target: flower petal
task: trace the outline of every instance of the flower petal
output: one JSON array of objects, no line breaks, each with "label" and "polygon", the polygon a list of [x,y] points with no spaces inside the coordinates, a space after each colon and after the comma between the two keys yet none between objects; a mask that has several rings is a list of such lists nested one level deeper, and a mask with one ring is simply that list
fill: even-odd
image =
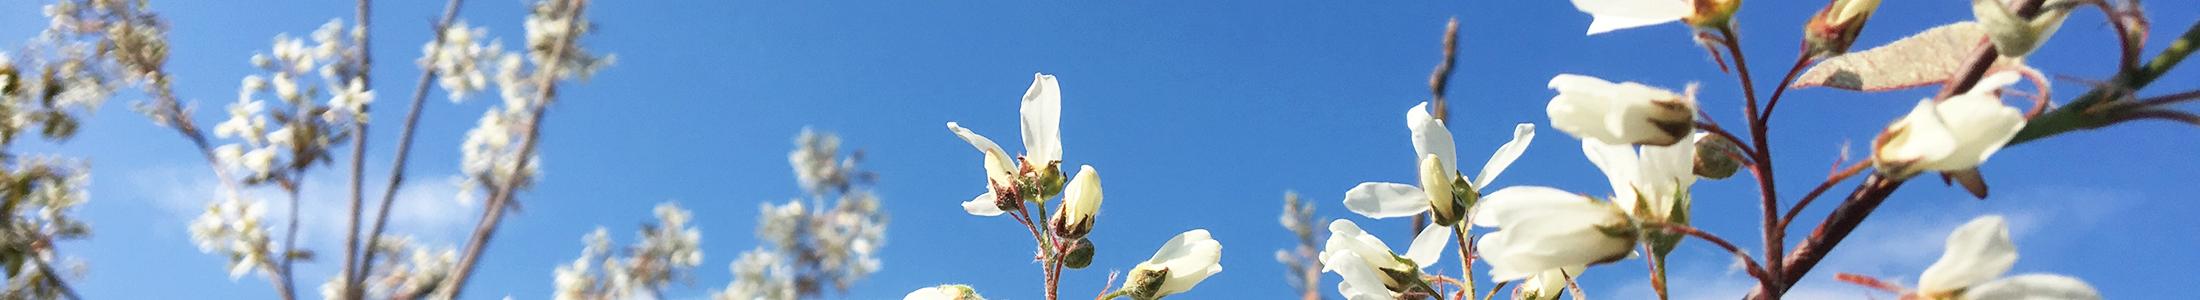
[{"label": "flower petal", "polygon": [[1456,151],[1453,137],[1451,133],[1441,120],[1435,119],[1427,109],[1428,102],[1421,102],[1406,113],[1407,123],[1416,153],[1415,160],[1432,155],[1436,155],[1442,163],[1446,172],[1457,173]]},{"label": "flower petal", "polygon": [[1338,287],[1339,294],[1348,299],[1391,299],[1389,292],[1384,284],[1384,276],[1376,268],[1365,263],[1365,259],[1354,253],[1348,252],[1340,252],[1335,255],[1324,257],[1323,262],[1324,268],[1339,275],[1342,279]]},{"label": "flower petal", "polygon": [[1875,169],[1901,177],[1906,178],[1927,167],[1932,167],[1933,163],[1949,156],[1956,150],[1957,143],[1947,124],[1941,119],[1936,107],[1930,99],[1922,100],[1909,114],[1889,126],[1880,140],[1875,142],[1873,160]]},{"label": "flower petal", "polygon": [[1591,35],[1622,29],[1654,25],[1678,20],[1693,12],[1693,8],[1688,1],[1668,0],[1572,0],[1572,4],[1580,11],[1590,14],[1594,18],[1586,34]]},{"label": "flower petal", "polygon": [[2094,288],[2082,280],[2065,276],[2050,274],[2026,274],[1993,281],[1975,286],[1963,292],[1959,298],[1963,300],[1983,299],[2046,300],[2096,300],[2102,298]]},{"label": "flower petal", "polygon": [[1444,257],[1443,253],[1449,243],[1449,236],[1453,227],[1433,225],[1424,227],[1422,231],[1414,238],[1407,251],[1405,257],[1414,261],[1418,268],[1425,268],[1434,265]]},{"label": "flower petal", "polygon": [[1997,215],[1990,215],[1977,218],[1955,229],[1947,239],[1947,247],[1940,259],[1923,272],[1920,278],[1918,288],[1920,293],[1935,294],[1951,292],[1997,278],[2012,268],[2018,257],[2003,218]]},{"label": "flower petal", "polygon": [[1581,195],[1550,187],[1536,186],[1513,186],[1486,194],[1474,209],[1474,224],[1483,227],[1496,227],[1500,224],[1518,221],[1521,213],[1545,203],[1552,203],[1574,201],[1585,201]]},{"label": "flower petal", "polygon": [[1531,143],[1535,134],[1535,127],[1533,123],[1521,123],[1516,125],[1513,139],[1500,147],[1485,164],[1475,179],[1474,186],[1477,190],[1483,190],[1490,187],[1491,182],[1521,156]]},{"label": "flower petal", "polygon": [[957,122],[948,122],[947,127],[959,137],[969,143],[982,153],[989,182],[1005,183],[1011,181],[1012,172],[1017,168],[1003,149],[990,139],[959,126]]},{"label": "flower petal", "polygon": [[1348,191],[1343,202],[1349,210],[1367,217],[1379,219],[1385,218],[1411,216],[1427,211],[1430,207],[1427,201],[1427,196],[1417,187],[1407,184],[1383,182],[1364,182]]},{"label": "flower petal", "polygon": [[1167,295],[1179,293],[1189,290],[1208,277],[1222,270],[1218,260],[1223,246],[1214,240],[1209,232],[1203,229],[1196,229],[1179,234],[1167,242],[1147,261],[1138,265],[1135,269],[1163,268],[1169,271],[1169,277],[1155,294],[1160,295]]},{"label": "flower petal", "polygon": [[997,216],[1005,212],[996,205],[997,196],[992,192],[988,192],[979,195],[971,200],[961,203],[961,206],[971,215],[991,217],[992,216]]},{"label": "flower petal", "polygon": [[1035,73],[1033,82],[1022,99],[1020,111],[1025,155],[1026,159],[1037,164],[1044,164],[1062,159],[1062,148],[1060,139],[1059,126],[1061,110],[1061,97],[1058,83],[1053,75]]}]

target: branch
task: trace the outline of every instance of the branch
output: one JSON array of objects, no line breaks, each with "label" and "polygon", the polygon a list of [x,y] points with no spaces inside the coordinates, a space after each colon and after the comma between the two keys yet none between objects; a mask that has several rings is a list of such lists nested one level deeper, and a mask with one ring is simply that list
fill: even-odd
[{"label": "branch", "polygon": [[[387,184],[382,195],[381,202],[373,224],[368,232],[365,247],[371,248],[378,244],[385,227],[398,190],[404,180],[404,175],[413,141],[429,87],[437,76],[436,69],[431,67],[423,67],[422,73],[414,88],[410,105],[401,129]],[[454,22],[461,6],[462,0],[450,0],[446,4],[443,14],[438,22],[432,25],[434,41],[439,45],[443,43],[447,27]],[[347,286],[359,286],[363,284],[373,268],[376,251],[363,251],[360,268],[357,272],[349,275]],[[351,288],[348,295],[348,299],[363,299],[363,288]],[[437,59],[441,55],[429,55],[429,60]]]},{"label": "branch", "polygon": [[1668,232],[1683,234],[1709,242],[1726,250],[1745,264],[1745,271],[1754,277],[1758,278],[1761,284],[1770,284],[1774,281],[1763,267],[1759,265],[1753,257],[1739,247],[1723,239],[1711,234],[1686,225],[1667,223],[1644,223],[1648,227],[1657,228]]},{"label": "branch", "polygon": [[[1775,275],[1781,274],[1784,243],[1783,231],[1778,228],[1778,200],[1771,151],[1766,137],[1768,130],[1765,120],[1759,117],[1757,98],[1746,59],[1740,48],[1738,36],[1730,26],[1722,26],[1717,28],[1724,38],[1723,43],[1733,57],[1738,76],[1746,98],[1745,116],[1749,124],[1755,151],[1750,166],[1756,178],[1761,196],[1762,226],[1763,245],[1767,258],[1766,274]],[[1779,299],[1778,295],[1773,295],[1767,299]],[[1792,69],[1787,77],[1792,78],[1794,73]]]},{"label": "branch", "polygon": [[[362,212],[364,155],[367,147],[366,137],[369,129],[366,123],[354,121],[353,125],[351,171],[349,182],[349,210],[341,280],[345,299],[356,299],[355,295],[360,294],[361,287],[353,283],[355,278],[359,278],[357,256],[360,251],[359,230]],[[357,25],[361,33],[354,36],[354,42],[359,52],[354,57],[357,61],[357,70],[353,77],[363,86],[370,86],[371,48],[369,44],[368,32],[371,0],[358,0],[356,3]],[[362,105],[358,114],[367,115],[371,105]]]},{"label": "branch", "polygon": [[[536,96],[540,98],[533,106],[525,135],[526,139],[516,157],[519,161],[513,167],[513,174],[524,172],[532,161],[531,157],[539,144],[542,120],[546,115],[546,109],[555,96],[555,81],[559,78],[558,69],[563,63],[567,50],[571,48],[580,33],[581,16],[588,0],[567,0],[568,17],[566,33],[558,37],[545,64],[541,66],[536,79],[538,83]],[[501,184],[488,202],[483,219],[477,226],[457,269],[453,274],[444,288],[448,289],[447,298],[457,298],[478,262],[480,255],[496,229],[508,204],[513,199],[519,185],[516,181]]]},{"label": "branch", "polygon": [[1829,175],[1826,180],[1809,192],[1789,209],[1780,219],[1779,227],[1784,233],[1794,218],[1798,215],[1811,203],[1834,185],[1858,174],[1869,166],[1869,160],[1857,162],[1849,167]]}]

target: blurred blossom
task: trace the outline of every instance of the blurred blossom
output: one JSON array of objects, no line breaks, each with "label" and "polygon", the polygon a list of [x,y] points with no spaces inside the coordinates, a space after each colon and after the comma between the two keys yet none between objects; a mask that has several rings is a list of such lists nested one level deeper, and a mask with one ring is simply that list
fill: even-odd
[{"label": "blurred blossom", "polygon": [[641,240],[634,245],[612,249],[608,230],[600,227],[583,237],[584,247],[581,256],[568,264],[559,266],[553,276],[555,299],[605,299],[656,298],[661,289],[673,282],[688,279],[688,271],[699,265],[703,257],[700,247],[700,231],[690,226],[693,214],[673,203],[660,203],[654,210],[657,220],[654,224],[645,224],[640,233]]},{"label": "blurred blossom", "polygon": [[781,203],[760,203],[756,236],[764,244],[743,254],[730,266],[735,279],[713,296],[717,299],[794,299],[823,297],[827,289],[842,291],[880,269],[883,263],[875,256],[885,243],[884,236],[888,219],[870,185],[876,175],[857,167],[862,156],[860,150],[842,158],[839,137],[806,129],[794,141],[795,147],[788,159],[800,186],[809,195]]}]

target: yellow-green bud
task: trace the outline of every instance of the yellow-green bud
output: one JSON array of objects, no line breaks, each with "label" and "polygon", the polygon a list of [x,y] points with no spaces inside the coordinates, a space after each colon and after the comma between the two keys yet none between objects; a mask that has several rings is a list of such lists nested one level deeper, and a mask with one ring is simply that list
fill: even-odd
[{"label": "yellow-green bud", "polygon": [[1454,184],[1458,178],[1457,173],[1447,170],[1439,157],[1432,154],[1423,158],[1420,164],[1420,171],[1421,187],[1426,194],[1428,202],[1431,207],[1430,211],[1438,224],[1449,226],[1459,222],[1465,209],[1460,204],[1454,194]]}]

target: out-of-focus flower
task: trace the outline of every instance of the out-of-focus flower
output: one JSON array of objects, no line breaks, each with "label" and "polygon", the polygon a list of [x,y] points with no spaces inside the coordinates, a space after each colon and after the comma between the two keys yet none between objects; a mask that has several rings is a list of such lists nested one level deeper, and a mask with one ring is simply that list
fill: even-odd
[{"label": "out-of-focus flower", "polygon": [[1477,226],[1500,228],[1495,232],[1483,235],[1478,243],[1482,257],[1491,265],[1491,279],[1499,282],[1523,279],[1552,270],[1598,264],[1622,259],[1628,256],[1637,237],[1627,215],[1618,207],[1583,196],[1547,187],[1517,186],[1503,189],[1486,196],[1476,211],[1474,222]]},{"label": "out-of-focus flower", "polygon": [[2088,3],[2087,1],[2044,1],[2037,16],[2027,19],[2018,14],[2012,2],[2000,0],[1972,0],[1972,6],[1975,18],[1988,30],[1990,40],[1995,46],[1998,53],[2004,57],[2023,58],[2043,44],[2057,31],[2074,7]]},{"label": "out-of-focus flower", "polygon": [[1145,300],[1158,299],[1190,290],[1205,279],[1223,270],[1219,263],[1222,245],[1211,237],[1207,230],[1197,229],[1179,234],[1168,241],[1149,259],[1136,265],[1130,272],[1130,276],[1124,287],[1134,299]]},{"label": "out-of-focus flower", "polygon": [[[1456,151],[1452,135],[1441,120],[1437,120],[1426,110],[1427,102],[1411,108],[1406,114],[1407,126],[1412,133],[1412,138],[1423,186],[1384,182],[1364,182],[1347,191],[1343,202],[1350,211],[1373,218],[1385,218],[1415,215],[1426,211],[1435,210],[1441,223],[1456,224],[1464,215],[1471,198],[1457,200],[1458,196],[1474,197],[1489,186],[1501,173],[1525,151],[1534,138],[1534,124],[1523,123],[1516,125],[1512,139],[1498,148],[1471,181],[1461,175],[1456,166]],[[1461,184],[1467,189],[1463,195],[1455,195]]]},{"label": "out-of-focus flower", "polygon": [[2002,216],[1989,215],[1976,218],[1954,230],[1946,240],[1946,249],[1940,259],[1926,269],[1920,277],[1917,289],[1911,296],[1922,299],[2052,299],[2075,300],[2100,299],[2098,293],[2089,285],[2078,279],[2052,274],[2027,274],[2005,278],[2000,277],[2013,267],[2018,257]]},{"label": "out-of-focus flower", "polygon": [[1403,256],[1396,254],[1381,240],[1365,232],[1352,221],[1341,219],[1332,222],[1329,227],[1331,233],[1320,255],[1324,272],[1335,272],[1343,278],[1337,289],[1344,298],[1356,300],[1375,299],[1397,299],[1399,295],[1406,293],[1428,293],[1434,291],[1428,283],[1420,281],[1422,269],[1438,263],[1448,242],[1445,237],[1452,229],[1447,226],[1433,225],[1426,228],[1416,236]]},{"label": "out-of-focus flower", "polygon": [[1553,127],[1585,140],[1595,140],[1610,144],[1670,145],[1685,139],[1694,126],[1694,117],[1697,112],[1693,85],[1682,94],[1633,82],[1614,83],[1593,77],[1573,74],[1560,74],[1551,80],[1547,86],[1559,92],[1548,104],[1547,111]]}]

